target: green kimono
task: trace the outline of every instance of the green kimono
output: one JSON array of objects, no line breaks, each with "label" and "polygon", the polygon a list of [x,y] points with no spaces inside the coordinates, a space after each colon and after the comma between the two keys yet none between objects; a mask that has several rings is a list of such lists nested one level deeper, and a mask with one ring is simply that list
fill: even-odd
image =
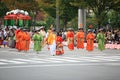
[{"label": "green kimono", "polygon": [[39,51],[41,51],[42,45],[41,46],[42,39],[43,39],[41,34],[35,34],[33,35],[34,45],[34,50],[38,52]]},{"label": "green kimono", "polygon": [[98,33],[97,36],[98,45],[98,49],[102,51],[103,50],[105,49],[105,37],[103,33]]}]

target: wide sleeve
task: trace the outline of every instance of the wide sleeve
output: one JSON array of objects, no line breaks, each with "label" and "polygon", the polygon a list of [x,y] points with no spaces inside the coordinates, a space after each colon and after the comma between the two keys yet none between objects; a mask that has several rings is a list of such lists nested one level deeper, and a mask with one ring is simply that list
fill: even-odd
[{"label": "wide sleeve", "polygon": [[37,35],[35,33],[32,38],[35,42],[37,39]]},{"label": "wide sleeve", "polygon": [[99,33],[98,32],[96,39],[97,37],[97,41],[100,37]]},{"label": "wide sleeve", "polygon": [[43,39],[43,37],[40,33],[39,41],[42,41]]}]

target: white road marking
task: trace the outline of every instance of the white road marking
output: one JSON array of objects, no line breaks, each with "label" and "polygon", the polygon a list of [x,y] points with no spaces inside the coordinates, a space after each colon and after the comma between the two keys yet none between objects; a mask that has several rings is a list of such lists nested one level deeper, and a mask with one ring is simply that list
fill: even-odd
[{"label": "white road marking", "polygon": [[10,63],[21,64],[26,63],[24,62],[16,61],[12,60],[0,59],[0,61],[2,61],[9,64]]},{"label": "white road marking", "polygon": [[15,60],[24,62],[31,63],[46,63],[41,61],[36,61],[28,59],[13,59]]},{"label": "white road marking", "polygon": [[95,58],[103,61],[119,61],[119,59],[115,57],[111,56],[95,56]]},{"label": "white road marking", "polygon": [[45,62],[48,63],[52,62],[61,63],[62,61],[51,60],[50,58],[40,59],[42,58],[30,58],[33,60],[40,60]]},{"label": "white road marking", "polygon": [[8,63],[0,62],[0,66],[1,65],[7,64]]},{"label": "white road marking", "polygon": [[80,62],[77,60],[68,59],[62,58],[50,58],[48,59],[54,60],[58,60],[66,62]]},{"label": "white road marking", "polygon": [[60,57],[54,56],[56,57],[45,58],[41,58],[35,57],[37,58],[32,58],[24,59],[20,58],[10,59],[12,60],[8,59],[0,59],[0,65],[11,64],[27,64],[34,63],[32,64],[37,63],[64,63],[69,62],[73,63],[82,62],[92,62],[90,63],[95,62],[109,62],[116,61],[120,61],[120,56],[87,56],[73,57],[66,57],[62,56]]},{"label": "white road marking", "polygon": [[99,60],[89,57],[82,57],[76,58],[64,57],[65,58],[73,60],[78,60],[78,62],[84,62],[89,61],[98,62]]}]

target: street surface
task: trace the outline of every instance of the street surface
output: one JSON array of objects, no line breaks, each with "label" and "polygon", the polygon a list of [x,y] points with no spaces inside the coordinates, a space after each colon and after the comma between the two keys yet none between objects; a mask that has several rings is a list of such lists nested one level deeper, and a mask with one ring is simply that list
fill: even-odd
[{"label": "street surface", "polygon": [[75,49],[74,51],[70,51],[66,48],[68,47],[64,47],[65,51],[65,54],[58,56],[51,56],[49,53],[49,49],[48,51],[46,46],[39,54],[35,54],[37,53],[33,51],[33,48],[31,48],[27,53],[23,52],[25,51],[19,52],[15,49],[7,48],[0,48],[0,80],[120,80],[120,50],[111,49],[107,49],[101,52],[102,51],[98,51],[95,47],[95,50],[91,52],[89,52],[84,49]]}]

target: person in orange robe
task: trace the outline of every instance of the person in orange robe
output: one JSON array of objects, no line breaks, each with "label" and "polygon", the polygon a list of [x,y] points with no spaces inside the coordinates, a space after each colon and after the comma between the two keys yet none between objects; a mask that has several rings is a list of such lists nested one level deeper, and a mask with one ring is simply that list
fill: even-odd
[{"label": "person in orange robe", "polygon": [[15,32],[15,39],[16,43],[15,48],[18,49],[19,39],[18,41],[19,37],[18,39],[18,34],[20,31],[20,29],[17,29]]},{"label": "person in orange robe", "polygon": [[22,47],[23,45],[22,50],[24,50],[26,53],[29,49],[30,45],[30,35],[25,28],[24,30],[23,28],[23,34]]},{"label": "person in orange robe", "polygon": [[94,47],[94,41],[95,37],[92,31],[93,30],[88,30],[88,35],[87,33],[86,39],[87,43],[86,50],[91,51],[93,51]]},{"label": "person in orange robe", "polygon": [[83,49],[84,47],[84,40],[85,36],[84,35],[83,28],[79,28],[79,30],[76,34],[76,38],[77,44],[76,46],[78,49],[81,48]]},{"label": "person in orange robe", "polygon": [[74,33],[72,29],[70,28],[69,27],[67,34],[66,32],[66,36],[68,44],[68,49],[72,51],[73,49],[74,51]]},{"label": "person in orange robe", "polygon": [[49,46],[50,50],[50,54],[53,56],[57,55],[56,54],[56,39],[57,37],[55,33],[55,28],[51,28],[49,33],[48,36],[47,43]]},{"label": "person in orange robe", "polygon": [[17,42],[16,47],[20,53],[21,50],[23,50],[22,46],[23,47],[22,41],[23,43],[23,30],[21,28],[16,35],[16,44]]}]

